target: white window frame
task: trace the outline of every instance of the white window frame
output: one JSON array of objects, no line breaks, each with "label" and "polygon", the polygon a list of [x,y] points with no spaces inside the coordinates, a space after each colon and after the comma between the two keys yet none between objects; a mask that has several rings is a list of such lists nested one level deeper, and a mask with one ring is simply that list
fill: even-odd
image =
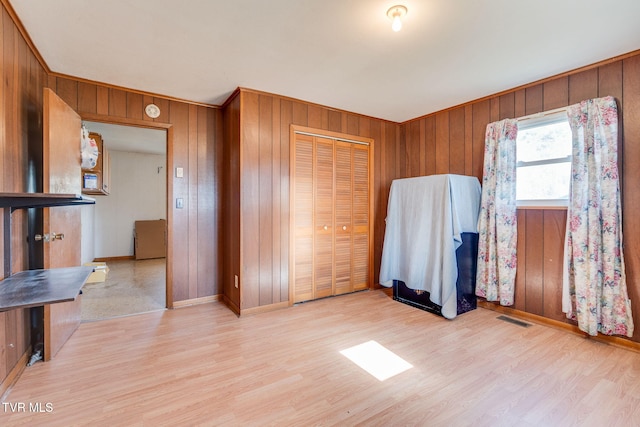
[{"label": "white window frame", "polygon": [[[567,107],[557,109],[517,118],[518,124],[518,131],[534,127],[538,127],[552,124],[568,120],[566,113]],[[516,204],[517,208],[567,208],[569,200],[568,199],[554,199],[516,200]],[[565,157],[548,159],[529,162],[517,161],[516,166],[516,174],[518,168],[527,166],[542,165],[571,162],[573,157],[570,155]]]}]

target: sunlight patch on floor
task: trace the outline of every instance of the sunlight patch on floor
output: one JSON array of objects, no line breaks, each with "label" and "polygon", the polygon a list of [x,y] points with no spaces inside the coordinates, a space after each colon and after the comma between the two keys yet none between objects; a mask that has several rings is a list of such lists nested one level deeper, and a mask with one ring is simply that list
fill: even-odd
[{"label": "sunlight patch on floor", "polygon": [[407,370],[413,367],[413,366],[397,355],[375,341],[372,340],[341,351],[339,352],[380,381],[383,381]]}]

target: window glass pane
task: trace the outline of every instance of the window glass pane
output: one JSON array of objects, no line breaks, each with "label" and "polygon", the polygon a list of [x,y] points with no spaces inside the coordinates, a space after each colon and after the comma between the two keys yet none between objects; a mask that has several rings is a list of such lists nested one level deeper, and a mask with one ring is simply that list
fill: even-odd
[{"label": "window glass pane", "polygon": [[569,185],[571,166],[570,162],[522,167],[517,168],[516,187],[516,195],[518,200],[539,200],[568,199]]},{"label": "window glass pane", "polygon": [[518,131],[517,140],[517,160],[525,162],[556,158],[562,158],[571,155],[571,130],[568,123],[565,119],[564,121],[541,126],[526,128]]}]

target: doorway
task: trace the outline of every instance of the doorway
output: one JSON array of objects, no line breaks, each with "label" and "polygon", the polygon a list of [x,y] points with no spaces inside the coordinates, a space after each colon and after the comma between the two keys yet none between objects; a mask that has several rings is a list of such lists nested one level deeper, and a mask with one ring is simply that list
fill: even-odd
[{"label": "doorway", "polygon": [[82,306],[82,321],[93,321],[163,309],[167,308],[167,256],[142,257],[136,253],[136,240],[135,227],[137,221],[150,221],[167,220],[167,157],[168,135],[167,129],[140,127],[127,124],[109,123],[84,120],[83,124],[88,132],[99,134],[102,138],[104,149],[108,150],[110,169],[109,195],[94,195],[95,205],[82,207],[82,262],[104,262],[108,272],[96,281],[90,281],[83,287]]}]

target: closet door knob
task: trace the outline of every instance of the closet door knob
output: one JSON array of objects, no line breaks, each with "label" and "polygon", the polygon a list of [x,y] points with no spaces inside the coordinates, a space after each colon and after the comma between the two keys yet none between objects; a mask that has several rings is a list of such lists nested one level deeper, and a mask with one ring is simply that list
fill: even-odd
[{"label": "closet door knob", "polygon": [[326,230],[328,230],[328,226],[326,225],[324,225],[323,229]]},{"label": "closet door knob", "polygon": [[345,224],[342,228],[343,231],[346,231],[347,230],[347,226]]}]

